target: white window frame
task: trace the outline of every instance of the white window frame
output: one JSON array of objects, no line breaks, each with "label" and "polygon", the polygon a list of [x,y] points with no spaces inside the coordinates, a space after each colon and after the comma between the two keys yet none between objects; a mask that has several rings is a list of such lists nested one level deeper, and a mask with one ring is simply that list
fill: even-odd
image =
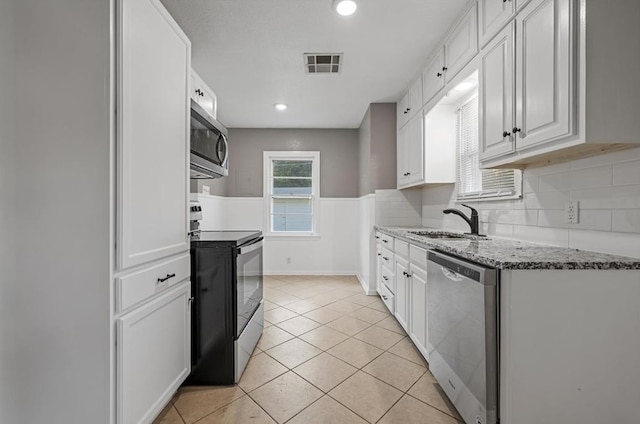
[{"label": "white window frame", "polygon": [[[458,169],[460,161],[460,142],[458,138],[459,131],[457,127],[455,140],[456,146],[456,203],[462,203],[488,201],[510,200],[522,198],[522,170],[514,169],[514,189],[503,193],[499,191],[489,192],[460,193],[460,170]],[[475,98],[478,98],[479,94],[477,90],[474,93],[462,99],[458,105],[456,113],[458,113],[463,106]]]},{"label": "white window frame", "polygon": [[[320,191],[320,151],[263,151],[263,167],[264,183],[263,187],[264,209],[264,233],[266,237],[319,238],[319,213]],[[311,193],[313,215],[312,222],[312,231],[308,232],[278,231],[272,231],[271,213],[272,209],[272,200],[273,196],[272,189],[273,185],[272,181],[273,173],[272,164],[274,160],[299,160],[312,161],[312,195]]]}]

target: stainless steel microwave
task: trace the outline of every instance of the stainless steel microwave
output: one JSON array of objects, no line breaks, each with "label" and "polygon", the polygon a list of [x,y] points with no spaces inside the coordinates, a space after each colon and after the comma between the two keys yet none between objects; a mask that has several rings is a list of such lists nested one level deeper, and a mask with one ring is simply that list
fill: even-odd
[{"label": "stainless steel microwave", "polygon": [[203,179],[219,178],[228,175],[228,130],[216,120],[199,105],[191,99],[190,157],[190,174],[191,178]]}]

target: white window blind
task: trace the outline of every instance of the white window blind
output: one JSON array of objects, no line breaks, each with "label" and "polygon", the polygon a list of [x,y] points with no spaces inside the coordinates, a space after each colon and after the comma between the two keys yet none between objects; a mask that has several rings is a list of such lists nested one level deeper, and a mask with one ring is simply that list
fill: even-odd
[{"label": "white window blind", "polygon": [[510,169],[501,169],[481,170],[479,160],[479,129],[478,96],[474,97],[462,105],[458,111],[457,122],[458,161],[457,166],[457,183],[458,189],[457,198],[461,200],[494,198],[499,197],[515,197],[520,195],[520,177],[521,171]]},{"label": "white window blind", "polygon": [[318,184],[319,152],[265,152],[265,188],[268,205],[267,209],[268,233],[274,235],[280,234],[287,235],[312,235],[317,231],[315,223],[319,189]]}]

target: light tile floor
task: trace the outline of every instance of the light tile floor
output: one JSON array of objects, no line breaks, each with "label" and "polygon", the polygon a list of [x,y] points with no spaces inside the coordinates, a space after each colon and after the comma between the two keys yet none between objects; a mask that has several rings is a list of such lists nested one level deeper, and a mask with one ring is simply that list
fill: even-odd
[{"label": "light tile floor", "polygon": [[274,424],[364,424],[369,423],[392,424],[458,424],[463,422],[428,370],[428,366],[379,297],[365,295],[356,277],[322,276],[266,276],[264,280],[265,314],[265,330],[238,385],[223,387],[182,387],[156,420],[155,424]]}]

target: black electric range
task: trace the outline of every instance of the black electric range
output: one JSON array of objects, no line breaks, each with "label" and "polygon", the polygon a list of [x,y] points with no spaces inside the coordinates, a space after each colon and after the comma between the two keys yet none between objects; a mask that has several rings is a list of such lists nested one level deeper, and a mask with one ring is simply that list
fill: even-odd
[{"label": "black electric range", "polygon": [[264,327],[263,314],[263,274],[262,235],[261,231],[203,231],[191,238],[191,272],[192,295],[194,299],[192,311],[192,372],[185,384],[212,385],[228,385],[238,381],[255,347]]}]

